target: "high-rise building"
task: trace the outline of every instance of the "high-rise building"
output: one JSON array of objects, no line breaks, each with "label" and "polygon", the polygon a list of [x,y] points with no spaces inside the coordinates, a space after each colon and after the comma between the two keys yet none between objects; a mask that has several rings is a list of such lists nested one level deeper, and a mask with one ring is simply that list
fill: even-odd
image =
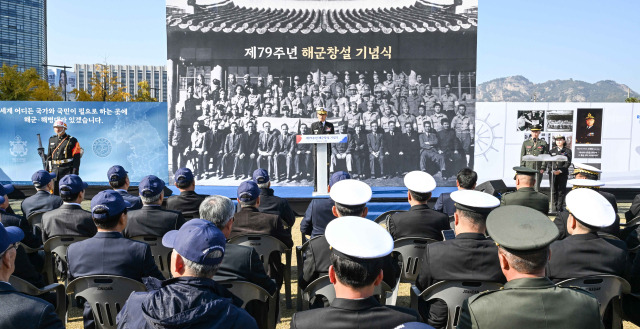
[{"label": "high-rise building", "polygon": [[[121,86],[125,87],[125,91],[129,93],[133,96],[138,92],[138,83],[144,81],[148,81],[151,91],[151,97],[155,97],[160,102],[166,101],[167,95],[166,83],[167,79],[167,74],[164,66],[114,65],[110,65],[110,73],[112,77],[116,77]],[[99,65],[83,64],[75,64],[75,69],[77,89],[91,91],[90,81],[95,74],[100,71]]]},{"label": "high-rise building", "polygon": [[0,0],[0,64],[17,65],[19,71],[23,71],[30,68],[35,68],[42,78],[46,78],[46,70],[43,64],[47,64],[47,35],[46,0]]}]

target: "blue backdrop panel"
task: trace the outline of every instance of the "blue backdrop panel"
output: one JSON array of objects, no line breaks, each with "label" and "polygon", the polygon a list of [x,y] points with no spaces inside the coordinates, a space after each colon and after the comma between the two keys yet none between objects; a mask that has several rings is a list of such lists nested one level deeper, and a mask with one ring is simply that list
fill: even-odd
[{"label": "blue backdrop panel", "polygon": [[0,155],[0,180],[31,184],[31,175],[43,166],[37,151],[38,145],[36,134],[40,133],[46,153],[48,149],[48,138],[54,135],[53,122],[58,119],[64,120],[68,126],[68,134],[77,138],[84,151],[80,167],[80,175],[86,182],[107,184],[106,174],[109,167],[115,164],[120,164],[128,170],[131,181],[136,182],[146,175],[153,174],[168,182],[167,133],[167,103],[95,102],[0,102]]}]

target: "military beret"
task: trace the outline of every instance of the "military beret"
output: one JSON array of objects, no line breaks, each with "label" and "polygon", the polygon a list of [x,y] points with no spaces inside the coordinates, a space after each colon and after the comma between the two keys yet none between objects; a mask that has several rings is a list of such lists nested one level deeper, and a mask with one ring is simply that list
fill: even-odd
[{"label": "military beret", "polygon": [[528,207],[516,205],[498,207],[490,213],[487,218],[487,232],[496,243],[498,245],[509,250],[520,251],[532,251],[541,249],[546,247],[554,241],[558,236],[559,232],[556,226],[546,215],[539,211]]},{"label": "military beret", "polygon": [[614,223],[616,214],[612,206],[605,197],[596,191],[589,189],[581,188],[570,191],[566,196],[566,209],[579,221],[590,226],[602,228],[602,227],[606,227]]},{"label": "military beret", "polygon": [[532,125],[530,129],[532,131],[538,131],[542,130],[542,126],[539,124],[534,124],[536,125]]}]

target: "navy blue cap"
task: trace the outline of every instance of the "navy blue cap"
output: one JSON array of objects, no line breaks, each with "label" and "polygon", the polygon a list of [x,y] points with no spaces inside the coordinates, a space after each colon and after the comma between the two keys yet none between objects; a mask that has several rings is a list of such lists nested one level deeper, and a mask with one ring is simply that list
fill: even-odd
[{"label": "navy blue cap", "polygon": [[44,170],[39,170],[33,174],[31,180],[32,178],[33,185],[36,187],[43,187],[47,185],[52,179],[56,177],[56,173],[50,173]]},{"label": "navy blue cap", "polygon": [[332,174],[330,178],[329,185],[332,186],[339,181],[346,179],[351,179],[351,177],[349,173],[344,171],[337,171]]},{"label": "navy blue cap", "polygon": [[156,176],[152,175],[148,175],[141,180],[139,184],[139,195],[146,197],[152,197],[157,195],[161,193],[165,187],[165,183],[161,179]]},{"label": "navy blue cap", "polygon": [[113,182],[121,180],[127,177],[127,173],[128,173],[122,166],[118,165],[114,165],[108,170],[107,175],[108,181]]},{"label": "navy blue cap", "polygon": [[260,193],[260,190],[256,183],[252,181],[245,181],[240,184],[237,191],[237,197],[238,201],[247,202],[252,201],[257,199]]},{"label": "navy blue cap", "polygon": [[191,182],[194,180],[194,176],[191,170],[187,168],[180,168],[175,172],[174,176],[174,180],[177,182],[184,182],[186,183]]},{"label": "navy blue cap", "polygon": [[[61,195],[70,194],[75,194],[80,192],[84,190],[88,187],[87,183],[84,183],[81,178],[77,175],[73,174],[69,174],[61,178],[59,185],[59,190]],[[62,189],[65,188],[65,190]]]},{"label": "navy blue cap", "polygon": [[24,232],[18,227],[13,226],[7,227],[0,223],[0,253],[5,252],[10,245],[20,241],[24,238]]},{"label": "navy blue cap", "polygon": [[12,193],[14,190],[14,186],[11,184],[5,184],[7,185],[0,184],[0,196],[3,196]]},{"label": "navy blue cap", "polygon": [[216,265],[221,263],[224,255],[226,243],[226,239],[223,233],[212,223],[203,219],[196,218],[187,222],[178,230],[173,230],[166,233],[162,239],[162,243],[165,247],[174,249],[179,254],[183,257],[198,264],[205,265]]},{"label": "navy blue cap", "polygon": [[262,168],[261,168],[254,170],[252,177],[254,182],[258,184],[264,184],[270,181],[269,175],[268,171]]},{"label": "navy blue cap", "polygon": [[[105,190],[100,192],[95,196],[91,199],[91,205],[92,217],[99,220],[107,218],[118,214],[123,212],[127,208],[132,206],[128,201],[124,200],[118,192],[114,190]],[[107,213],[96,214],[95,211],[99,209],[106,209]]]}]

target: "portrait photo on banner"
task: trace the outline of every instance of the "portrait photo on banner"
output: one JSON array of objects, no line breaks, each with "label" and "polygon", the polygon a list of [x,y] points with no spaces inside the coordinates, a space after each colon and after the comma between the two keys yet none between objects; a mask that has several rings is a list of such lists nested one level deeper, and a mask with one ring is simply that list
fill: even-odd
[{"label": "portrait photo on banner", "polygon": [[433,174],[439,186],[455,186],[455,176],[460,169],[473,166],[474,152],[476,93],[477,0],[452,1],[444,6],[414,0],[388,1],[337,0],[333,1],[260,1],[234,0],[203,5],[181,0],[167,0],[169,172],[185,166],[194,170],[199,185],[236,185],[258,168],[268,169],[273,185],[308,186],[313,184],[315,155],[312,144],[297,144],[296,135],[318,133],[310,127],[321,118],[316,111],[321,107],[327,112],[326,121],[333,124],[335,134],[348,134],[347,143],[331,144],[327,165],[330,172],[343,170],[373,186],[402,186],[404,174],[415,169]]},{"label": "portrait photo on banner", "polygon": [[576,143],[579,144],[601,144],[602,135],[603,109],[591,109],[579,108],[577,112]]}]

